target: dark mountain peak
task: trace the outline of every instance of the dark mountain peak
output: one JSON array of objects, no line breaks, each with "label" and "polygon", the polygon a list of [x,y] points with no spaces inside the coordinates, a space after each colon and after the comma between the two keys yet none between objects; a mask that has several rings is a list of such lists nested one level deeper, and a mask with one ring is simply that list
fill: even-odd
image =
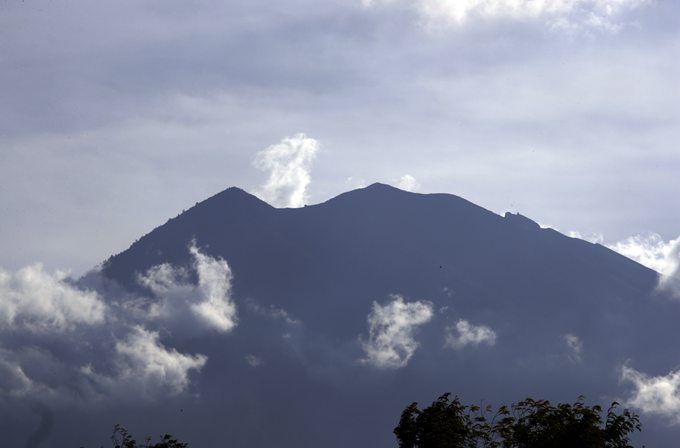
[{"label": "dark mountain peak", "polygon": [[244,205],[249,205],[255,207],[262,207],[273,208],[273,207],[256,196],[240,188],[233,186],[235,187],[230,187],[216,194],[201,202],[196,204],[196,206],[207,205],[214,206],[222,204],[233,206]]}]

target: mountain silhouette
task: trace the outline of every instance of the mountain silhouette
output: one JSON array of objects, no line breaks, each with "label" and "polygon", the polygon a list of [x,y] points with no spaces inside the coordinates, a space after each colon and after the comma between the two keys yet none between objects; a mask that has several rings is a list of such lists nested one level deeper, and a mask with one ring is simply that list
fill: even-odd
[{"label": "mountain silhouette", "polygon": [[[168,402],[127,410],[125,415],[143,428],[170,422],[173,433],[200,447],[287,447],[396,446],[392,431],[404,406],[413,401],[427,403],[448,390],[467,401],[508,402],[530,396],[573,402],[580,393],[597,402],[623,397],[627,389],[619,381],[620,366],[629,364],[649,374],[665,374],[675,366],[680,354],[675,341],[679,335],[676,304],[655,290],[659,274],[604,247],[543,228],[520,213],[500,216],[452,194],[415,194],[379,183],[342,194],[321,204],[297,208],[275,208],[239,188],[230,188],[200,203],[147,234],[102,265],[101,275],[133,294],[147,294],[138,277],[153,267],[166,263],[191,270],[193,260],[189,248],[193,243],[209,256],[226,259],[234,274],[232,296],[239,309],[239,324],[230,334],[196,336],[180,342],[181,348],[206,354],[209,360],[197,379],[193,397],[180,400],[183,417],[170,416]],[[393,294],[430,304],[435,316],[415,333],[418,348],[401,368],[379,368],[366,363],[362,343],[368,336],[367,317],[374,303],[389,303]],[[445,334],[460,320],[494,329],[496,344],[473,344],[460,350],[445,345]],[[648,447],[674,440],[678,432],[654,420],[641,436]],[[283,310],[297,325],[260,317],[256,310]],[[116,410],[87,419],[117,418]],[[568,336],[579,339],[578,349],[565,342]],[[260,363],[245,363],[244,358],[256,355]]]}]

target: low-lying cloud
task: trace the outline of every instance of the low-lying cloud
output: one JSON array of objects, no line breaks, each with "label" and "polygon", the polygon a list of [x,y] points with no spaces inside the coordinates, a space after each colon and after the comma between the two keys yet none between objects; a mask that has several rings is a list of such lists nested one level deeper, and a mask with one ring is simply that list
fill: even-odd
[{"label": "low-lying cloud", "polygon": [[638,371],[628,366],[624,366],[621,370],[621,381],[627,383],[631,383],[634,389],[631,395],[626,401],[627,405],[637,408],[646,413],[656,414],[664,416],[670,419],[673,423],[680,424],[680,370],[671,371],[667,375],[661,376],[650,376],[644,373]]},{"label": "low-lying cloud", "polygon": [[258,153],[253,162],[254,166],[261,170],[270,172],[266,183],[257,192],[258,196],[272,205],[279,207],[303,207],[308,199],[307,188],[311,181],[311,165],[320,147],[319,141],[300,133],[290,137],[286,137],[279,142]]},{"label": "low-lying cloud", "polygon": [[368,339],[362,341],[362,347],[366,356],[361,361],[379,368],[398,368],[405,367],[419,345],[414,336],[417,327],[429,322],[433,316],[433,305],[429,302],[421,301],[407,302],[400,295],[393,295],[391,301],[384,305],[374,302],[372,309],[367,319],[369,328],[369,334]]},{"label": "low-lying cloud", "polygon": [[68,331],[79,325],[95,325],[103,323],[106,309],[105,305],[95,292],[78,288],[69,283],[66,272],[59,271],[52,274],[46,272],[40,263],[20,269],[14,273],[0,269],[0,329],[20,329],[33,332]]},{"label": "low-lying cloud", "polygon": [[445,346],[458,350],[464,349],[469,346],[478,346],[482,344],[493,346],[496,342],[497,335],[490,327],[483,325],[474,325],[465,320],[459,319],[454,326],[450,326],[446,328]]},{"label": "low-lying cloud", "polygon": [[224,259],[211,257],[202,253],[193,243],[189,249],[194,261],[192,268],[197,276],[197,284],[192,283],[191,272],[185,268],[164,264],[153,267],[139,277],[139,282],[151,290],[158,300],[150,305],[148,316],[153,319],[177,322],[186,320],[186,316],[192,316],[200,327],[224,333],[231,331],[237,324],[237,308],[231,297],[231,287],[232,275],[230,267]]},{"label": "low-lying cloud", "polygon": [[147,399],[184,393],[190,386],[191,375],[200,371],[207,362],[207,357],[201,354],[182,353],[170,344],[187,334],[187,328],[224,333],[231,331],[237,324],[235,304],[231,297],[232,274],[227,261],[204,254],[193,243],[189,248],[194,264],[186,268],[165,264],[153,267],[138,280],[153,293],[153,297],[106,295],[77,285],[62,272],[48,273],[39,265],[30,266],[14,272],[0,271],[0,399],[28,398],[58,405],[80,405],[88,403]]}]

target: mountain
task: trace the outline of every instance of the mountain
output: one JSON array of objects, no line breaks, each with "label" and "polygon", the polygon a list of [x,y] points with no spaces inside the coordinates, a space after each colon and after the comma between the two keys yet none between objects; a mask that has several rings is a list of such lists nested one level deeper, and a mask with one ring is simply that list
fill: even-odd
[{"label": "mountain", "polygon": [[[286,447],[395,446],[392,431],[404,406],[413,401],[429,402],[447,390],[470,402],[506,403],[529,395],[556,400],[574,400],[580,393],[599,403],[627,395],[629,386],[620,382],[620,368],[626,364],[651,374],[665,374],[676,364],[680,351],[673,342],[679,335],[677,306],[655,290],[659,274],[602,246],[566,236],[515,213],[500,216],[451,194],[416,194],[379,184],[342,194],[324,203],[293,209],[277,209],[238,188],[230,188],[198,204],[137,240],[130,248],[104,262],[101,274],[133,295],[152,294],[139,278],[155,266],[166,264],[184,268],[196,282],[191,245],[213,258],[226,260],[233,274],[231,296],[238,309],[238,325],[226,334],[190,335],[175,342],[183,350],[204,353],[209,360],[194,382],[193,395],[139,408],[107,411],[110,418],[123,415],[135,428],[159,428],[176,433],[198,447]],[[427,323],[392,336],[408,339],[393,365],[372,365],[364,349],[371,338],[368,318],[376,302],[383,307],[395,300],[397,294],[406,303],[418,303],[432,311]],[[676,438],[677,432],[654,419],[641,438],[649,446]],[[473,329],[467,342],[445,343],[463,321]],[[493,330],[493,341],[482,336]]]}]

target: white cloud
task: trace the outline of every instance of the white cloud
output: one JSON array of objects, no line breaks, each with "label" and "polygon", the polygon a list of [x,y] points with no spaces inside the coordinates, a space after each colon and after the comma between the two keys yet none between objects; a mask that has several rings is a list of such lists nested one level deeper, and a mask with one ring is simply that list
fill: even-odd
[{"label": "white cloud", "polygon": [[0,270],[0,398],[23,396],[51,400],[58,406],[96,401],[153,399],[161,395],[180,394],[188,388],[190,373],[201,369],[208,358],[200,354],[184,354],[161,343],[159,333],[144,326],[150,326],[175,339],[187,328],[229,332],[236,324],[236,307],[231,298],[231,271],[226,261],[203,254],[193,244],[190,249],[194,262],[191,268],[196,274],[197,284],[191,283],[189,269],[177,268],[166,264],[153,267],[139,280],[158,296],[154,299],[112,294],[104,300],[98,293],[80,287],[62,272],[49,274],[39,265],[30,266],[13,273]]},{"label": "white cloud", "polygon": [[563,334],[563,340],[567,347],[569,351],[568,357],[572,360],[580,363],[583,350],[583,343],[581,339],[577,336],[572,334]]},{"label": "white cloud", "polygon": [[634,369],[628,366],[624,366],[621,371],[621,381],[625,382],[632,383],[634,390],[630,398],[625,401],[630,406],[638,408],[644,412],[663,415],[674,420],[674,423],[680,424],[680,370],[672,371],[664,376],[649,376]]},{"label": "white cloud", "polygon": [[14,273],[0,269],[0,327],[21,328],[37,332],[60,331],[70,330],[79,325],[96,325],[104,322],[106,306],[95,292],[79,289],[68,283],[66,273],[59,271],[53,274],[47,273],[39,263],[21,269]]},{"label": "white cloud", "polygon": [[420,185],[416,179],[412,175],[406,174],[397,180],[397,187],[403,190],[412,192],[416,191],[420,189]]},{"label": "white cloud", "polygon": [[274,206],[283,207],[302,207],[308,199],[307,188],[311,181],[310,171],[311,165],[319,149],[320,145],[318,141],[301,133],[290,137],[285,137],[280,143],[270,146],[256,155],[253,163],[256,168],[269,172],[269,177],[266,182],[257,192],[260,197]]},{"label": "white cloud", "polygon": [[433,314],[432,304],[424,301],[406,302],[401,296],[394,295],[391,302],[384,305],[374,302],[373,307],[367,319],[369,327],[369,336],[367,341],[362,341],[362,348],[367,356],[361,360],[380,368],[398,368],[406,366],[419,345],[414,338],[415,328],[432,320]]},{"label": "white cloud", "polygon": [[637,235],[608,246],[609,248],[650,268],[661,274],[658,286],[660,290],[667,291],[680,299],[680,237],[673,240],[666,241],[658,234],[653,233],[645,235]]},{"label": "white cloud", "polygon": [[496,341],[496,333],[490,327],[483,325],[476,326],[471,324],[466,320],[460,319],[455,325],[446,328],[446,333],[445,346],[457,349],[462,349],[470,345],[476,346],[483,344],[494,345]]},{"label": "white cloud", "polygon": [[637,9],[648,2],[648,0],[363,0],[364,6],[369,7],[381,5],[408,5],[416,9],[428,23],[444,23],[449,25],[460,26],[474,20],[515,20],[519,21],[536,20],[543,20],[550,29],[572,32],[579,29],[593,29],[610,32],[617,32],[622,27],[618,17],[625,12]]},{"label": "white cloud", "polygon": [[140,392],[147,394],[152,393],[159,388],[172,394],[177,394],[185,390],[189,383],[189,371],[194,370],[199,370],[205,365],[207,358],[202,355],[187,355],[180,353],[174,349],[168,349],[160,343],[158,333],[149,331],[139,326],[135,326],[125,340],[116,343],[115,350],[121,370],[115,380],[129,384],[137,384]]},{"label": "white cloud", "polygon": [[148,287],[157,297],[160,301],[152,305],[149,313],[150,317],[174,321],[183,320],[187,314],[192,316],[206,328],[215,330],[223,333],[231,331],[237,324],[237,308],[231,297],[231,285],[232,275],[230,267],[224,259],[211,257],[202,253],[193,243],[189,250],[194,259],[194,266],[198,279],[198,284],[194,285],[189,279],[189,273],[184,269],[165,264],[154,266],[138,279],[141,284]]}]

